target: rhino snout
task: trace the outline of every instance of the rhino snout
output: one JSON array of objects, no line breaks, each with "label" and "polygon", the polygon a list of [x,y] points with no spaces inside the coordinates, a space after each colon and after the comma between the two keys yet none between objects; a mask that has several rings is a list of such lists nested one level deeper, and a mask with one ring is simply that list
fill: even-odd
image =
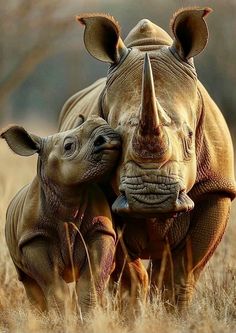
[{"label": "rhino snout", "polygon": [[120,151],[121,149],[121,139],[119,134],[114,131],[109,127],[105,126],[102,126],[96,133],[93,144],[94,146],[94,153],[104,152],[109,151]]},{"label": "rhino snout", "polygon": [[119,151],[121,148],[121,143],[119,139],[111,138],[105,135],[100,135],[95,139],[94,144],[94,148],[95,146],[94,152],[97,153],[107,150],[115,150]]},{"label": "rhino snout", "polygon": [[193,202],[187,194],[180,181],[167,177],[159,176],[155,183],[150,181],[144,181],[142,177],[128,177],[122,184],[120,188],[121,194],[114,203],[112,208],[114,212],[123,215],[127,214],[139,217],[155,217],[156,215],[169,213],[174,216],[178,213],[192,210],[194,206]]}]

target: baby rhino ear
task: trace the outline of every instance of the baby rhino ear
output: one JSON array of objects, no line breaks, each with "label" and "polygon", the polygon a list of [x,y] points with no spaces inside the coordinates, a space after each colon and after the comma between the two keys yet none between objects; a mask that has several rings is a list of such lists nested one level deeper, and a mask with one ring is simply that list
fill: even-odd
[{"label": "baby rhino ear", "polygon": [[41,141],[42,141],[40,137],[30,134],[22,127],[15,125],[13,125],[4,130],[0,133],[0,137],[6,140],[7,143],[10,148],[17,154],[23,156],[29,156],[35,154],[35,153],[40,151],[41,145]]}]

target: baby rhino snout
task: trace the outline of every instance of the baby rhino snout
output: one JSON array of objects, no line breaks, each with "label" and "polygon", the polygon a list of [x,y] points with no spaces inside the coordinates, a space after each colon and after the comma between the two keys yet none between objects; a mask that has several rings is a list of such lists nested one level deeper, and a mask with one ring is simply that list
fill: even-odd
[{"label": "baby rhino snout", "polygon": [[94,141],[95,153],[96,153],[107,150],[120,150],[121,148],[121,141],[119,135],[114,132],[109,132],[111,133],[100,134],[96,137]]},{"label": "baby rhino snout", "polygon": [[97,147],[102,146],[105,142],[106,144],[106,137],[102,135],[100,135],[95,139],[94,144],[94,146]]}]

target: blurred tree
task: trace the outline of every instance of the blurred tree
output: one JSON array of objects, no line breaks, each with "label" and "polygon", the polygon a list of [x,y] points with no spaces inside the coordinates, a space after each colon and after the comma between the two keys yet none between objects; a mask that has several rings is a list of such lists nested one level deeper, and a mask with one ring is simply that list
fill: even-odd
[{"label": "blurred tree", "polygon": [[[95,0],[80,0],[79,4],[74,0],[42,0],[38,1],[30,0],[8,0],[7,2],[1,1],[0,4],[0,104],[1,108],[0,115],[0,121],[3,116],[3,109],[8,111],[7,119],[14,118],[15,109],[19,118],[24,116],[25,110],[14,106],[14,93],[19,91],[23,98],[16,98],[24,106],[23,100],[29,98],[32,103],[31,108],[36,111],[38,101],[40,105],[40,98],[33,101],[27,81],[37,71],[36,67],[49,59],[53,62],[48,67],[47,76],[43,70],[44,80],[41,87],[37,80],[33,80],[32,90],[38,88],[38,90],[46,85],[51,73],[50,67],[54,68],[53,63],[62,64],[55,59],[56,54],[60,55],[70,49],[70,51],[75,47],[78,53],[79,47],[79,43],[74,43],[75,37],[73,33],[73,28],[78,25],[75,21],[75,15],[79,12],[88,10],[93,7],[95,11],[103,7]],[[58,73],[65,73],[58,67]],[[79,28],[76,35],[77,40],[79,33]],[[70,59],[67,55],[63,60]],[[65,60],[65,70],[68,64]],[[55,80],[60,80],[60,74]],[[61,91],[58,91],[59,97]]]},{"label": "blurred tree", "polygon": [[28,0],[16,0],[14,1],[1,2],[0,27],[0,42],[1,48],[0,73],[0,103],[3,103],[10,93],[19,86],[41,61],[49,55],[52,50],[55,52],[55,41],[71,27],[71,19],[59,15],[63,1],[61,0],[42,0],[38,1]]}]

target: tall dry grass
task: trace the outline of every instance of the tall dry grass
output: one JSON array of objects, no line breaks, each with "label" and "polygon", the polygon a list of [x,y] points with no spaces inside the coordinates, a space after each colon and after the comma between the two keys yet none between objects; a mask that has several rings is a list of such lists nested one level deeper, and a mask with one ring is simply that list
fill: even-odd
[{"label": "tall dry grass", "polygon": [[235,218],[236,214],[236,206],[234,205],[231,221],[227,229],[223,240],[203,274],[198,284],[193,302],[187,313],[183,317],[176,314],[167,314],[158,294],[156,298],[151,304],[148,300],[147,305],[141,305],[141,310],[138,315],[132,314],[132,307],[128,307],[127,311],[120,313],[118,302],[108,294],[104,308],[97,307],[82,325],[74,313],[68,313],[65,319],[52,312],[47,315],[41,314],[35,311],[28,302],[21,283],[17,281],[17,277],[6,246],[4,234],[5,217],[6,209],[13,195],[25,184],[31,181],[35,174],[36,166],[36,157],[25,158],[17,156],[10,152],[5,143],[1,141],[0,146],[0,332],[83,332],[90,333],[110,332],[114,333],[123,332],[150,333],[162,332],[166,333],[187,332],[218,332],[231,333],[236,332],[236,226]]}]

